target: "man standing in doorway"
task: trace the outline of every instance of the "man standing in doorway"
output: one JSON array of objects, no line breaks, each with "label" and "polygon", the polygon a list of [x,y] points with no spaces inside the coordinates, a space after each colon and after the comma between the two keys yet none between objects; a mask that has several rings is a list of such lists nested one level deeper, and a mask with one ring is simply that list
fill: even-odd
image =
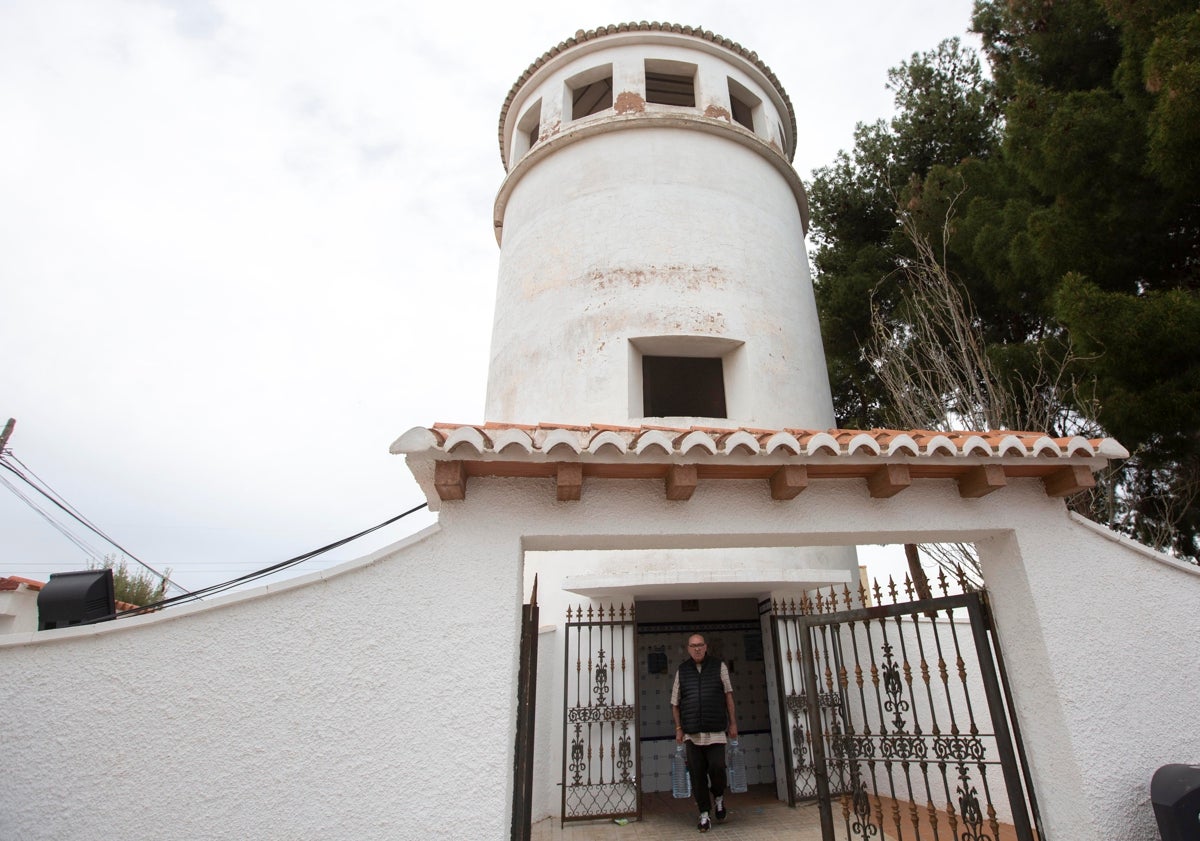
[{"label": "man standing in doorway", "polygon": [[727,738],[736,739],[738,734],[736,723],[732,690],[728,669],[724,662],[708,656],[706,641],[701,634],[693,634],[687,642],[689,658],[676,671],[671,698],[677,743],[686,743],[687,761],[693,791],[700,813],[698,828],[703,833],[711,828],[710,809],[715,804],[715,819],[722,822],[727,814],[724,802],[726,783],[725,745]]}]

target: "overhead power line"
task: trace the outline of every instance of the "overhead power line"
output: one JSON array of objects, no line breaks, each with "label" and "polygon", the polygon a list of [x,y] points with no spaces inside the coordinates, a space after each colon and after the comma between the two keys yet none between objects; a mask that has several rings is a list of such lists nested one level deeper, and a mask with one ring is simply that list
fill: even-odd
[{"label": "overhead power line", "polygon": [[[426,507],[428,503],[422,503],[400,514],[372,527],[319,548],[230,580],[148,605],[118,612],[116,618],[150,612],[196,600],[222,592],[281,571],[344,545],[394,523]],[[104,621],[107,617],[92,621]]]},{"label": "overhead power line", "polygon": [[82,539],[73,533],[34,500],[24,493],[5,476],[0,473],[0,482],[40,516],[53,528],[58,531],[69,541],[82,550],[88,558],[98,561],[102,561],[102,554]]},{"label": "overhead power line", "polygon": [[[422,503],[377,525],[309,552],[214,585],[192,591],[186,589],[143,561],[109,536],[87,518],[18,458],[6,446],[16,421],[10,420],[0,434],[0,466],[9,471],[75,521],[113,546],[168,584],[182,591],[182,595],[171,597],[149,605],[119,612],[116,617],[141,614],[211,596],[284,570],[342,546],[394,523],[426,507],[428,503]],[[41,516],[54,528],[91,558],[99,560],[99,555],[93,547],[73,532],[50,511],[37,503],[0,474],[0,482]],[[91,621],[104,621],[115,617],[110,616]],[[19,468],[10,463],[10,458]]]},{"label": "overhead power line", "polygon": [[116,548],[163,581],[186,594],[191,592],[148,564],[117,542],[80,513],[47,484],[36,478],[32,471],[26,474],[27,467],[14,456],[10,456],[25,470],[19,469],[9,462],[8,457],[0,451],[0,466],[8,470],[52,503],[72,519]]}]

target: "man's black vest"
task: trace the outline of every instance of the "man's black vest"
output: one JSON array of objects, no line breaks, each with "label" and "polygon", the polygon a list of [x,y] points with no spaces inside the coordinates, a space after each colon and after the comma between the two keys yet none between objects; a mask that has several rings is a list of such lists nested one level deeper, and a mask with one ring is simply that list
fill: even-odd
[{"label": "man's black vest", "polygon": [[680,690],[679,706],[682,728],[686,734],[709,732],[725,732],[727,724],[727,713],[724,689],[721,679],[721,660],[706,656],[702,662],[703,669],[698,672],[694,662],[690,659],[681,665],[678,671]]}]

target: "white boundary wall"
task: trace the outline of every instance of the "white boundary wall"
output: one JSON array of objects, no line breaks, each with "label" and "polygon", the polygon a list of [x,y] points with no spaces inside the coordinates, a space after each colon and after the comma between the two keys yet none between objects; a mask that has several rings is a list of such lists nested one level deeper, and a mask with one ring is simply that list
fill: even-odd
[{"label": "white boundary wall", "polygon": [[1151,553],[1074,518],[1035,481],[1019,481],[981,500],[961,500],[952,482],[921,482],[890,500],[871,499],[863,482],[829,480],[788,502],[770,501],[759,482],[703,483],[689,502],[668,502],[657,481],[593,481],[579,503],[557,503],[550,480],[471,480],[467,502],[444,504],[440,524],[372,557],[318,575],[153,616],[78,629],[6,636],[0,643],[0,706],[6,717],[0,762],[0,839],[67,841],[109,836],[125,839],[212,838],[502,839],[508,836],[523,549],[733,547],[972,541],[979,547],[1050,840],[1156,839],[1148,788],[1153,770],[1166,763],[1200,763],[1200,729],[1194,725],[1200,666],[1192,654],[1200,629],[1200,571]]}]

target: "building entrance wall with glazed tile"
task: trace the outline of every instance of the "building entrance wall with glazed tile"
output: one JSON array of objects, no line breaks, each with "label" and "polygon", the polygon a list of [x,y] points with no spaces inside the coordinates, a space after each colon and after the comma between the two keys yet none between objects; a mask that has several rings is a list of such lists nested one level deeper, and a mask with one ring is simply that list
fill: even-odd
[{"label": "building entrance wall with glazed tile", "polygon": [[686,638],[695,632],[705,635],[710,655],[727,663],[733,687],[740,741],[746,755],[747,782],[751,785],[774,784],[775,776],[763,635],[759,619],[757,602],[753,599],[714,599],[704,600],[638,601],[637,645],[640,723],[641,791],[646,794],[671,790],[670,763],[676,747],[670,697],[676,669],[687,659]]}]

